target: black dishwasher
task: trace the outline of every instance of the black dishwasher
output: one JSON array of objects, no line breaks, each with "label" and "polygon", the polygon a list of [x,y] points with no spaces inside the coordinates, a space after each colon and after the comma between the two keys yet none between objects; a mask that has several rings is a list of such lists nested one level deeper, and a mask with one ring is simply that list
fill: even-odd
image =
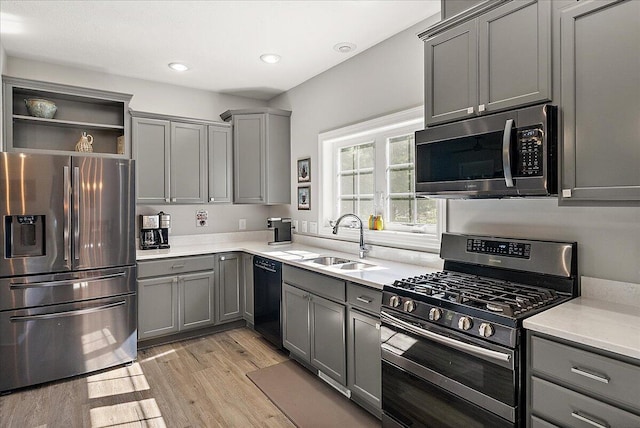
[{"label": "black dishwasher", "polygon": [[254,256],[254,328],[258,332],[266,339],[272,343],[278,348],[282,348],[281,322],[281,293],[282,271],[282,263],[258,256]]}]

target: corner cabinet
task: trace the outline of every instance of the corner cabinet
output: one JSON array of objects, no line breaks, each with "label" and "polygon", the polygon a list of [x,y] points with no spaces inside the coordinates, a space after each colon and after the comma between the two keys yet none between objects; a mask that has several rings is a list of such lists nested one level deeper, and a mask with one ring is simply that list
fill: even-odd
[{"label": "corner cabinet", "polygon": [[290,111],[267,108],[228,110],[220,115],[223,120],[231,121],[233,130],[234,166],[234,191],[233,202],[240,204],[289,204],[291,198],[290,181],[291,171],[290,148]]},{"label": "corner cabinet", "polygon": [[640,94],[640,2],[631,0],[621,1],[586,1],[576,2],[559,11],[560,29],[559,44],[553,48],[561,50],[560,63],[561,104],[563,115],[563,133],[562,168],[560,200],[561,204],[640,205]]},{"label": "corner cabinet", "polygon": [[218,304],[216,315],[216,323],[220,323],[237,320],[243,318],[242,307],[242,289],[240,285],[242,258],[240,253],[223,253],[216,256],[217,275],[216,288],[216,300]]},{"label": "corner cabinet", "polygon": [[230,139],[230,126],[223,123],[215,123],[137,112],[132,112],[132,127],[134,154],[137,164],[137,203],[142,204],[163,204],[167,203],[196,204],[211,202],[230,202],[230,177],[229,164],[231,160]]},{"label": "corner cabinet", "polygon": [[[551,100],[551,2],[531,0],[514,0],[495,7],[496,2],[485,2],[491,9],[464,23],[454,19],[452,23],[444,21],[419,35],[425,43],[425,122],[428,126]],[[476,8],[480,14],[483,8]]]},{"label": "corner cabinet", "polygon": [[[126,158],[131,158],[128,105],[132,95],[44,82],[14,78],[3,76],[3,97],[4,131],[2,151],[41,153],[50,154],[80,154],[84,156],[96,156]],[[55,103],[57,109],[52,119],[30,116],[24,101],[30,98],[41,98]],[[93,137],[92,152],[76,152],[76,144],[84,132]]]},{"label": "corner cabinet", "polygon": [[640,427],[640,361],[602,351],[582,345],[535,333],[528,332],[527,397],[527,427],[553,427],[557,426],[586,427]]}]

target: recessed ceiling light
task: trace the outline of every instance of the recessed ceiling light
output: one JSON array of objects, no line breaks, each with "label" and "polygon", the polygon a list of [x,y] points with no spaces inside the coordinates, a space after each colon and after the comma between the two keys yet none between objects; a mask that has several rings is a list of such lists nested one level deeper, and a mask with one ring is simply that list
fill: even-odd
[{"label": "recessed ceiling light", "polygon": [[176,71],[180,71],[180,72],[188,70],[190,68],[186,65],[181,63],[175,62],[173,62],[168,64],[169,68],[170,68]]},{"label": "recessed ceiling light", "polygon": [[341,53],[347,53],[351,52],[356,49],[356,45],[352,43],[346,42],[341,42],[335,45],[334,45],[333,49]]},{"label": "recessed ceiling light", "polygon": [[264,54],[260,56],[260,59],[264,62],[270,64],[274,64],[280,61],[281,57],[279,55],[271,53],[267,53],[269,54]]}]

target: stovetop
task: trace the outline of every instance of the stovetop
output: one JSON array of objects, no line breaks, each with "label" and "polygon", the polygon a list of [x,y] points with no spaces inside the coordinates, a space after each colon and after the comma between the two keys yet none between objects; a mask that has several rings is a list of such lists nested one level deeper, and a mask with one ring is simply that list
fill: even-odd
[{"label": "stovetop", "polygon": [[395,281],[393,285],[384,287],[388,291],[401,289],[410,294],[414,301],[427,301],[432,302],[436,299],[453,303],[459,311],[464,311],[465,307],[513,318],[517,318],[526,313],[551,304],[562,297],[554,290],[541,288],[510,281],[451,271],[442,271],[435,273],[427,274]]}]

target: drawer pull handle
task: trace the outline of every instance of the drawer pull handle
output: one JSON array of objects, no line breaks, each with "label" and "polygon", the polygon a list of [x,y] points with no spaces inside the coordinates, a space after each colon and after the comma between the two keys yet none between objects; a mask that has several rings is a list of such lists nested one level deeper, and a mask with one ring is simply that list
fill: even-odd
[{"label": "drawer pull handle", "polygon": [[372,303],[373,300],[365,297],[360,296],[362,297],[357,297],[356,300],[364,303],[368,304]]},{"label": "drawer pull handle", "polygon": [[571,372],[588,378],[594,380],[607,384],[608,384],[610,379],[607,376],[601,375],[596,374],[577,367],[571,367]]},{"label": "drawer pull handle", "polygon": [[181,265],[174,265],[170,268],[174,269],[178,269],[183,268],[186,266],[183,264],[179,264]]},{"label": "drawer pull handle", "polygon": [[571,416],[581,421],[589,424],[595,427],[602,428],[610,428],[609,424],[596,421],[593,417],[588,417],[584,415],[577,412],[573,412],[572,411]]}]

